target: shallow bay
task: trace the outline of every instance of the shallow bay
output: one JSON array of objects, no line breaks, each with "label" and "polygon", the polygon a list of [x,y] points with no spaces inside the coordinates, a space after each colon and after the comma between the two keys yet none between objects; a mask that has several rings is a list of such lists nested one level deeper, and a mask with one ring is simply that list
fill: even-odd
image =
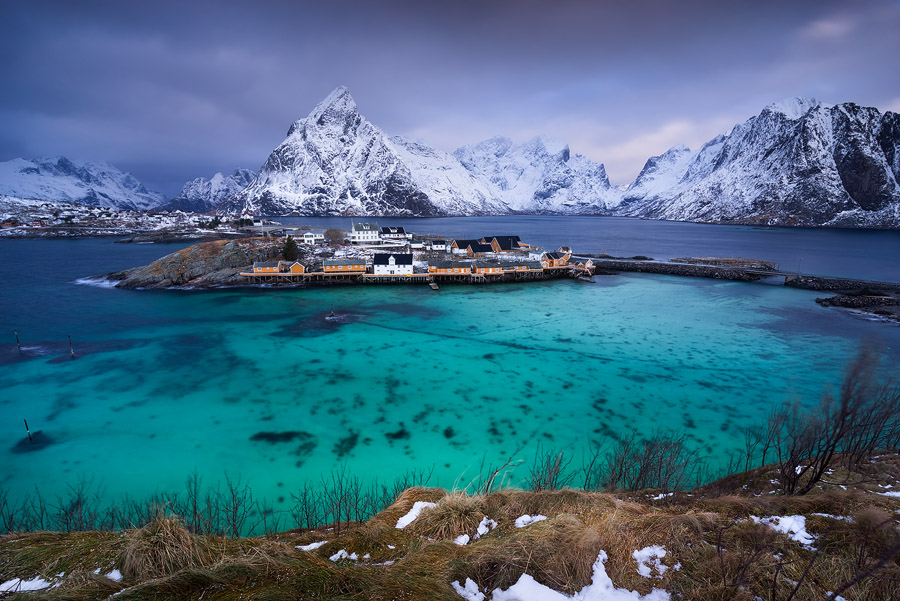
[{"label": "shallow bay", "polygon": [[[595,285],[566,280],[514,285],[443,286],[439,293],[420,286],[353,287],[299,290],[127,291],[74,284],[77,278],[147,262],[179,246],[124,246],[104,240],[4,241],[0,251],[13,258],[13,285],[0,290],[3,331],[9,332],[0,349],[2,460],[2,484],[16,497],[36,487],[51,496],[84,474],[96,478],[109,499],[179,488],[192,469],[213,483],[227,473],[242,476],[260,497],[283,498],[303,480],[315,480],[339,464],[364,477],[390,478],[409,468],[435,466],[433,484],[462,487],[475,477],[482,460],[501,462],[518,449],[525,463],[512,473],[514,482],[524,477],[537,444],[581,453],[590,441],[605,442],[628,430],[682,429],[708,457],[721,457],[741,444],[742,429],[763,419],[772,405],[796,398],[813,405],[824,387],[838,382],[843,367],[865,340],[879,344],[888,361],[900,359],[900,329],[814,304],[816,293],[760,283],[751,284],[633,274],[599,278]],[[53,442],[35,452],[15,453],[12,448],[24,435],[23,418]],[[27,354],[17,354],[11,329],[18,328]],[[65,335],[72,334],[78,356],[68,360]],[[496,219],[486,226],[511,231],[517,224]],[[559,244],[567,243],[566,232],[558,231]]]}]

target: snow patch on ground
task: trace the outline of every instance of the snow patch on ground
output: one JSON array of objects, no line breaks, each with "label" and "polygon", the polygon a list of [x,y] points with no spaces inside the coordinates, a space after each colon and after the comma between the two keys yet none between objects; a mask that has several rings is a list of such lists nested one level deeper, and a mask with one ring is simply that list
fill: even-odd
[{"label": "snow patch on ground", "polygon": [[408,513],[399,519],[395,527],[398,529],[403,529],[411,523],[418,517],[422,510],[435,507],[436,503],[421,501],[416,501]]},{"label": "snow patch on ground", "polygon": [[900,491],[890,491],[886,492],[879,492],[875,494],[878,494],[883,496],[892,497],[900,497]]},{"label": "snow patch on ground", "polygon": [[547,516],[541,515],[536,515],[532,516],[527,514],[521,516],[515,520],[515,526],[518,528],[523,528],[528,526],[534,523],[548,519]]},{"label": "snow patch on ground", "polygon": [[632,556],[638,564],[637,570],[639,574],[645,578],[651,578],[654,569],[658,574],[661,578],[669,568],[662,563],[661,559],[665,557],[667,553],[664,547],[657,545],[653,545],[633,552]]},{"label": "snow patch on ground", "polygon": [[497,522],[485,516],[479,524],[477,528],[475,538],[479,538],[494,529],[498,526]]},{"label": "snow patch on ground", "polygon": [[805,516],[794,515],[792,516],[773,516],[761,518],[754,516],[750,516],[755,523],[759,523],[766,524],[777,532],[786,534],[793,540],[799,543],[806,548],[812,550],[816,549],[811,545],[817,538],[806,531]]},{"label": "snow patch on ground", "polygon": [[[601,551],[593,566],[593,575],[591,583],[571,597],[538,583],[534,578],[527,574],[522,574],[516,583],[506,590],[495,589],[492,594],[491,601],[564,601],[568,600],[581,601],[669,601],[672,597],[664,590],[654,588],[649,594],[642,596],[638,592],[616,587],[606,572],[604,563],[609,559],[605,551]],[[478,589],[477,584],[467,579],[464,587],[457,582],[451,583],[458,594],[470,601],[484,601],[485,597]]]},{"label": "snow patch on ground", "polygon": [[844,521],[852,523],[853,519],[847,516],[839,516],[830,514],[822,513],[812,513],[811,515],[817,516],[824,517],[840,521]]},{"label": "snow patch on ground", "polygon": [[[120,582],[123,578],[121,572],[117,569],[113,569],[113,570],[103,575],[103,576],[116,582]],[[101,571],[101,568],[97,568],[93,573],[99,575]]]},{"label": "snow patch on ground", "polygon": [[321,547],[326,544],[327,544],[328,540],[322,540],[324,541],[315,542],[305,545],[296,546],[295,548],[305,551],[311,551]]},{"label": "snow patch on ground", "polygon": [[349,559],[355,561],[357,561],[359,558],[357,553],[347,553],[346,549],[342,549],[333,555],[328,558],[332,561],[336,562],[342,559]]},{"label": "snow patch on ground", "polygon": [[484,593],[479,591],[477,583],[468,578],[467,578],[463,586],[457,581],[451,582],[451,585],[459,595],[468,601],[484,601],[485,597]]},{"label": "snow patch on ground", "polygon": [[453,542],[458,545],[463,546],[470,542],[478,539],[497,527],[498,523],[494,520],[486,516],[484,516],[478,526],[474,535],[470,537],[468,534],[463,534],[455,538]]},{"label": "snow patch on ground", "polygon": [[660,493],[660,494],[650,498],[650,500],[658,501],[663,499],[674,495],[675,494],[671,492],[669,493]]},{"label": "snow patch on ground", "polygon": [[17,578],[0,583],[0,592],[8,592],[29,591],[40,590],[52,587],[52,583],[40,577],[36,577],[29,580],[25,580]]}]

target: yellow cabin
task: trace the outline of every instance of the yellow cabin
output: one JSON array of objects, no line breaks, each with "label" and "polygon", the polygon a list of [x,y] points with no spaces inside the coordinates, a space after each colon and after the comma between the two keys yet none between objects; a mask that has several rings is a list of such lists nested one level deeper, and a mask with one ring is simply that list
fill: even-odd
[{"label": "yellow cabin", "polygon": [[480,265],[476,264],[474,270],[476,274],[481,274],[485,275],[490,274],[502,274],[503,269],[500,265],[496,265],[484,264]]},{"label": "yellow cabin", "polygon": [[358,273],[365,272],[366,268],[366,264],[359,260],[338,260],[328,259],[323,262],[323,271],[327,273]]},{"label": "yellow cabin", "polygon": [[290,274],[304,274],[306,270],[305,266],[297,262],[293,262],[290,266],[288,270]]},{"label": "yellow cabin", "polygon": [[428,265],[429,273],[441,275],[457,275],[470,274],[472,271],[472,264],[455,262],[440,262],[429,266]]},{"label": "yellow cabin", "polygon": [[278,273],[281,271],[282,261],[276,262],[253,262],[253,274],[265,274]]}]

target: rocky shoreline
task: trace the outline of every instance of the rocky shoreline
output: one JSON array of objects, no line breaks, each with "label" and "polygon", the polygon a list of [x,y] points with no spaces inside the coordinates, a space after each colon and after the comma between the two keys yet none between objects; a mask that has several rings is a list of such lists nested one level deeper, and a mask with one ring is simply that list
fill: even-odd
[{"label": "rocky shoreline", "polygon": [[256,261],[266,261],[277,257],[281,250],[281,243],[273,239],[246,238],[234,240],[221,240],[196,244],[165,256],[147,265],[97,277],[116,282],[116,288],[135,289],[154,289],[177,288],[191,289],[249,285],[246,279],[238,274]]}]

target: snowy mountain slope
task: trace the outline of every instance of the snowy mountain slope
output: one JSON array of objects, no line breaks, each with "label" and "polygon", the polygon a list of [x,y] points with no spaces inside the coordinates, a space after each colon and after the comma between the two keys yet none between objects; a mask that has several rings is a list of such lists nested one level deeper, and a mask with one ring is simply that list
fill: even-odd
[{"label": "snowy mountain slope", "polygon": [[186,183],[178,195],[159,208],[169,210],[179,210],[193,212],[206,212],[214,210],[227,198],[241,191],[251,183],[256,175],[251,169],[237,169],[230,176],[225,176],[218,171],[211,179],[200,177]]},{"label": "snowy mountain slope", "polygon": [[509,138],[497,137],[456,149],[454,155],[469,171],[490,184],[511,212],[542,214],[606,214],[621,201],[621,191],[610,187],[604,166],[581,155],[571,155],[567,144],[552,138],[539,136],[517,146]]},{"label": "snowy mountain slope", "polygon": [[[641,199],[658,195],[672,188],[678,184],[687,171],[694,156],[688,147],[680,145],[670,149],[663,154],[648,159],[638,176],[625,190],[623,204],[627,204]],[[708,149],[705,145],[704,150]]]},{"label": "snowy mountain slope", "polygon": [[[727,135],[712,140],[692,158],[684,174],[676,184],[667,190],[648,189],[644,197],[632,197],[623,207],[621,214],[651,218],[713,222],[809,226],[900,227],[900,187],[898,181],[897,157],[900,139],[897,115],[848,103],[830,106],[811,100],[795,99],[766,107],[760,114],[737,126]],[[637,180],[632,188],[639,189]]]},{"label": "snowy mountain slope", "polygon": [[135,210],[144,210],[156,207],[166,200],[163,195],[149,190],[131,174],[122,172],[113,166],[102,162],[76,162],[63,157],[28,160],[19,158],[0,163],[0,194],[59,202],[77,202],[90,205]]},{"label": "snowy mountain slope", "polygon": [[507,212],[486,184],[473,177],[452,155],[399,138],[389,138],[361,115],[347,88],[339,87],[302,119],[292,125],[285,140],[273,151],[251,184],[221,205],[218,211],[228,213],[246,212],[269,215],[387,215],[432,216],[493,214]]}]

